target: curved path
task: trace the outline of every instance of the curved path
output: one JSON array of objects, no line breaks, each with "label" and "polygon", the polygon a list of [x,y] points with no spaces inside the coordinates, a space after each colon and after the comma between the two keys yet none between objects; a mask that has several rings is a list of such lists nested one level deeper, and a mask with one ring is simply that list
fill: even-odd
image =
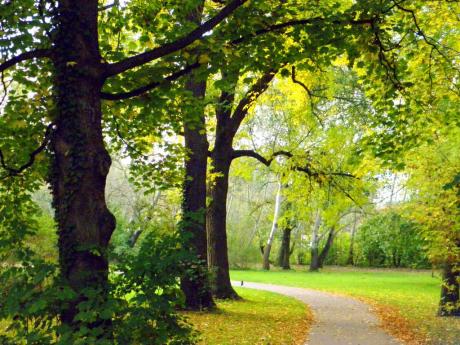
[{"label": "curved path", "polygon": [[[309,305],[312,310],[314,317],[314,322],[305,345],[401,345],[401,343],[379,327],[379,320],[370,310],[369,306],[357,300],[315,290],[259,283],[244,282],[243,287],[274,292],[293,297]],[[241,286],[241,282],[233,282],[235,286]]]}]

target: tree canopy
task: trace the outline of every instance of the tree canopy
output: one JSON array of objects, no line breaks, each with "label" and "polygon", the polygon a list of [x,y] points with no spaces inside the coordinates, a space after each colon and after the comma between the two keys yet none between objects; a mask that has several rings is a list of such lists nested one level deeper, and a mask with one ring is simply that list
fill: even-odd
[{"label": "tree canopy", "polygon": [[[430,262],[444,269],[440,315],[459,315],[459,179],[458,152],[460,42],[458,1],[245,0],[83,1],[0,0],[0,248],[1,316],[10,326],[1,339],[11,343],[70,344],[134,344],[147,337],[155,344],[193,342],[194,334],[178,312],[177,307],[199,310],[214,307],[213,298],[239,298],[231,286],[229,272],[235,220],[231,201],[249,181],[247,204],[251,210],[238,210],[251,227],[247,249],[256,235],[269,268],[270,250],[278,228],[283,229],[284,256],[288,267],[293,242],[308,243],[321,263],[342,233],[352,244],[357,230],[363,257],[396,267],[407,261]],[[132,213],[114,210],[106,179],[115,157],[125,170],[122,180],[137,197]],[[403,176],[404,200],[396,199],[393,185],[389,210],[377,201],[384,173]],[[55,256],[46,257],[30,243],[45,227],[57,230]],[[44,187],[50,189],[53,222],[42,224],[43,209],[36,200]],[[417,256],[404,245],[407,236],[415,248],[425,248],[427,256]],[[270,235],[260,232],[260,223],[272,224]],[[267,204],[277,211],[262,210]]]}]

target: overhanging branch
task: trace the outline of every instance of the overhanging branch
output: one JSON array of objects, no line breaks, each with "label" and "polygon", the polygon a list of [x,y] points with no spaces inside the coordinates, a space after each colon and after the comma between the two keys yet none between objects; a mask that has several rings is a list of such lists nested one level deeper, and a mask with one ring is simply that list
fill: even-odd
[{"label": "overhanging branch", "polygon": [[[232,159],[236,159],[242,157],[248,157],[253,158],[257,160],[266,166],[270,166],[271,164],[277,156],[284,156],[288,158],[293,158],[294,156],[291,152],[282,150],[274,152],[268,159],[253,150],[233,150]],[[330,176],[337,176],[350,178],[359,179],[359,178],[350,173],[342,172],[313,171],[308,165],[303,166],[297,165],[292,167],[292,170],[298,171],[306,174],[311,177],[317,177],[321,176],[325,177]]]},{"label": "overhanging branch", "polygon": [[[312,25],[327,22],[326,18],[322,17],[316,17],[312,18],[308,18],[289,21],[268,26],[268,27],[258,30],[250,34],[239,38],[232,41],[231,43],[235,45],[239,44],[243,42],[252,38],[272,32],[280,31],[294,26],[306,25],[310,24]],[[335,20],[329,22],[335,25],[371,25],[375,20],[375,18],[368,18],[370,19],[354,20],[341,20],[343,21]]]},{"label": "overhanging branch", "polygon": [[180,50],[191,44],[195,41],[203,38],[205,33],[211,30],[241,6],[249,0],[233,0],[216,15],[212,18],[198,27],[187,35],[175,41],[146,52],[130,57],[118,62],[105,65],[105,77],[113,76],[142,65],[162,57]]},{"label": "overhanging branch", "polygon": [[236,159],[242,157],[248,157],[253,158],[257,160],[263,164],[267,166],[270,166],[272,161],[273,161],[273,157],[269,159],[267,159],[258,153],[252,150],[234,150],[232,154],[232,159]]},{"label": "overhanging branch", "polygon": [[0,64],[0,72],[2,72],[11,67],[19,63],[24,61],[29,60],[36,58],[40,58],[49,57],[51,56],[51,50],[49,49],[37,49],[31,51],[20,54],[8,60],[7,60]]},{"label": "overhanging branch", "polygon": [[139,96],[153,89],[161,86],[166,85],[188,74],[202,65],[198,63],[190,65],[181,70],[177,71],[166,77],[160,82],[153,82],[143,86],[135,89],[128,92],[124,92],[113,94],[111,93],[101,92],[101,98],[107,100],[121,100]]}]

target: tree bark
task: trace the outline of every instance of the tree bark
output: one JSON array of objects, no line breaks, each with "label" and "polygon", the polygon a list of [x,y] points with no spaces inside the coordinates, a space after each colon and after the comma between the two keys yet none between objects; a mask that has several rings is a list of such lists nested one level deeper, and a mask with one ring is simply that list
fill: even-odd
[{"label": "tree bark", "polygon": [[332,246],[335,236],[335,229],[332,227],[329,232],[328,235],[326,242],[326,243],[318,257],[318,263],[319,267],[317,268],[322,268],[324,264],[324,262]]},{"label": "tree bark", "polygon": [[[187,236],[191,236],[188,240],[188,246],[191,256],[195,259],[190,262],[185,274],[181,279],[181,288],[185,296],[185,308],[192,310],[199,310],[215,307],[210,288],[207,265],[206,213],[206,190],[207,160],[209,145],[206,134],[206,129],[203,100],[206,92],[206,80],[194,73],[188,79],[185,86],[187,90],[191,91],[194,100],[192,110],[184,120],[184,132],[185,146],[188,151],[188,155],[185,162],[185,176],[183,188],[182,217],[181,231]],[[201,23],[204,1],[200,1],[194,11],[188,14],[187,19],[197,24]]]},{"label": "tree bark", "polygon": [[290,268],[290,256],[292,251],[291,250],[291,234],[292,228],[289,226],[287,226],[283,228],[283,233],[282,240],[280,248],[277,262],[279,267],[280,267],[285,270],[289,270]]},{"label": "tree bark", "polygon": [[309,270],[312,271],[317,271],[319,268],[319,248],[318,250],[319,242],[319,238],[318,234],[321,223],[321,217],[318,210],[316,215],[315,222],[313,228],[312,234],[311,249],[311,255],[310,266]]},{"label": "tree bark", "polygon": [[55,91],[57,111],[54,119],[55,129],[51,142],[52,162],[50,170],[49,179],[53,195],[53,202],[58,229],[59,261],[62,277],[76,293],[76,297],[63,310],[61,320],[75,331],[84,327],[89,328],[100,327],[104,329],[101,338],[111,338],[112,330],[111,320],[98,317],[92,322],[75,320],[79,303],[86,300],[84,291],[90,289],[95,290],[98,296],[97,301],[101,307],[108,299],[108,269],[107,250],[108,244],[115,227],[115,219],[107,207],[105,197],[106,178],[111,164],[111,159],[104,145],[101,121],[102,117],[100,96],[103,80],[101,76],[97,26],[98,1],[86,1],[78,2],[64,0],[59,2],[57,21],[57,30],[54,43],[58,54],[52,58],[55,69]]},{"label": "tree bark", "polygon": [[229,172],[232,159],[232,152],[231,141],[225,143],[223,138],[217,136],[215,147],[211,156],[212,160],[211,174],[215,174],[215,179],[210,183],[209,188],[210,203],[208,207],[207,215],[208,243],[208,264],[211,271],[212,281],[212,290],[215,297],[223,299],[239,299],[239,297],[232,287],[230,280],[226,229],[227,209],[227,198],[229,179]]},{"label": "tree bark", "polygon": [[445,263],[443,271],[443,281],[441,289],[441,296],[439,309],[438,314],[441,316],[460,316],[460,293],[459,289],[460,279],[460,272],[459,267],[454,265],[450,263]]},{"label": "tree bark", "polygon": [[209,181],[208,190],[210,201],[207,212],[208,252],[208,264],[211,271],[212,287],[213,294],[217,297],[223,299],[239,299],[239,297],[232,287],[230,279],[229,270],[228,250],[226,229],[227,209],[227,199],[230,167],[233,159],[233,140],[238,128],[233,120],[231,116],[235,94],[235,90],[239,76],[239,70],[233,71],[222,68],[222,76],[229,84],[227,91],[222,89],[219,102],[216,108],[216,116],[217,122],[216,127],[214,147],[211,154],[211,173],[214,177],[213,181]]},{"label": "tree bark", "polygon": [[240,74],[239,70],[227,65],[221,69],[223,79],[227,81],[227,87],[221,90],[220,98],[215,108],[217,121],[215,143],[211,154],[212,162],[211,172],[216,174],[215,179],[208,188],[211,200],[207,214],[208,248],[208,256],[209,266],[213,273],[212,278],[213,293],[220,298],[234,299],[239,298],[230,283],[226,227],[228,182],[231,163],[234,158],[233,140],[242,122],[246,116],[250,105],[265,91],[276,73],[271,70],[266,72],[239,102],[236,106],[234,105],[236,88]]},{"label": "tree bark", "polygon": [[[187,309],[198,310],[214,307],[208,276],[207,261],[206,216],[206,189],[207,157],[209,145],[206,134],[202,132],[205,128],[204,111],[201,106],[194,113],[191,119],[184,119],[184,131],[185,145],[189,153],[185,162],[185,176],[183,191],[182,213],[183,215],[181,231],[190,236],[188,243],[192,257],[196,257],[196,262],[190,262],[190,268],[185,271],[189,272],[181,280],[181,288],[185,295],[185,304]],[[197,100],[202,101],[206,91],[206,81],[196,81],[193,76],[188,81],[186,86]]]},{"label": "tree bark", "polygon": [[278,228],[278,220],[280,211],[281,203],[281,197],[282,185],[280,181],[279,184],[276,196],[275,202],[274,217],[271,231],[268,238],[267,243],[264,249],[263,262],[263,269],[265,270],[269,270],[270,268],[270,264],[269,260],[271,249],[275,234]]}]

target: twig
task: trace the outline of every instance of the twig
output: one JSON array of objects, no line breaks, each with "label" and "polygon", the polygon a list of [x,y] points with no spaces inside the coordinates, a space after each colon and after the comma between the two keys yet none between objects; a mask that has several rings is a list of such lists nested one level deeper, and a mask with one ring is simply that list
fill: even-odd
[{"label": "twig", "polygon": [[4,154],[0,149],[0,165],[3,169],[7,171],[7,174],[1,177],[0,179],[4,179],[10,177],[16,176],[20,174],[27,169],[33,165],[38,154],[45,150],[47,146],[56,127],[54,123],[51,123],[47,126],[44,137],[39,147],[33,151],[29,155],[29,160],[24,164],[18,168],[11,167],[6,164]]}]

